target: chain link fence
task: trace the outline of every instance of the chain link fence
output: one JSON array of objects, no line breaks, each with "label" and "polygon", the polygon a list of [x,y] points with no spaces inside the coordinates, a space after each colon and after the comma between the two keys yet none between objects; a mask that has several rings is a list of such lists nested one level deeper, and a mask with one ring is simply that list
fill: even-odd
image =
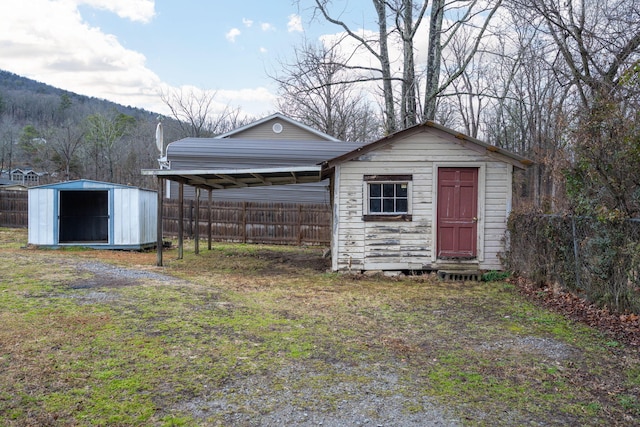
[{"label": "chain link fence", "polygon": [[602,221],[596,218],[522,213],[513,213],[509,220],[508,250],[505,254],[504,262],[508,269],[541,285],[555,284],[599,305],[621,313],[629,311],[636,313],[640,313],[640,219],[632,219],[613,221]]}]

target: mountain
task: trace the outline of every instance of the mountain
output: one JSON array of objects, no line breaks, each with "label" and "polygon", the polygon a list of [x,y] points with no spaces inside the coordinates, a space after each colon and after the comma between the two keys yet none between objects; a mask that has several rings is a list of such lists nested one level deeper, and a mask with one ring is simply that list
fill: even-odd
[{"label": "mountain", "polygon": [[62,89],[6,71],[0,69],[0,117],[8,114],[20,122],[38,122],[38,108],[31,109],[27,107],[54,103],[58,104],[64,95],[74,104],[84,106],[86,111],[103,112],[113,110],[142,120],[156,120],[159,114],[131,106],[125,106],[106,100],[82,95]]}]

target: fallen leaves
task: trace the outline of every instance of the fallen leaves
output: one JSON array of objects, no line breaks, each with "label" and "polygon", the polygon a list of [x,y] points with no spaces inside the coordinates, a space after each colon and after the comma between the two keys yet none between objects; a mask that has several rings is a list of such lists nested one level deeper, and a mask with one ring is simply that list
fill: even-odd
[{"label": "fallen leaves", "polygon": [[640,347],[640,316],[635,313],[613,313],[606,308],[601,308],[576,295],[566,291],[560,290],[556,287],[550,286],[541,287],[523,278],[518,277],[510,280],[520,291],[531,299],[537,301],[546,307],[562,314],[572,319],[586,324],[599,330],[617,340],[634,347]]}]

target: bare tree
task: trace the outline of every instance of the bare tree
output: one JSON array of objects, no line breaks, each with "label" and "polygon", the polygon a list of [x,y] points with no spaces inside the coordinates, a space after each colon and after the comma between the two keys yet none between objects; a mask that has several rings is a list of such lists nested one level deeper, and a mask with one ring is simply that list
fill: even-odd
[{"label": "bare tree", "polygon": [[355,71],[374,73],[373,77],[359,75],[352,77],[352,81],[382,80],[385,121],[385,131],[389,133],[397,130],[393,84],[393,78],[391,70],[391,62],[389,54],[389,37],[387,9],[386,0],[372,0],[377,20],[378,30],[377,37],[370,39],[366,37],[364,32],[360,33],[354,30],[344,21],[333,16],[330,9],[330,0],[315,0],[316,8],[327,21],[342,28],[348,36],[359,43],[359,47],[364,49],[379,61],[379,68],[371,67],[355,66],[349,67]]},{"label": "bare tree", "polygon": [[[135,124],[135,118],[115,111],[108,115],[97,113],[87,117],[85,123],[85,132],[89,157],[93,160],[94,174],[94,179],[105,179],[112,182],[116,179],[117,167],[117,158],[121,153],[121,143],[124,137],[132,128]],[[107,167],[104,167],[105,162]]]},{"label": "bare tree", "polygon": [[590,108],[596,99],[603,98],[616,97],[625,87],[618,84],[623,73],[639,59],[640,37],[640,4],[634,0],[613,0],[609,1],[589,0],[511,0],[514,6],[534,25],[538,25],[545,30],[545,35],[556,53],[549,52],[548,65],[554,69],[556,76],[561,82],[572,86],[583,108]]},{"label": "bare tree", "polygon": [[210,137],[223,132],[230,130],[230,126],[236,125],[240,120],[240,112],[238,108],[232,108],[226,105],[216,113],[216,100],[217,92],[206,90],[202,91],[198,90],[175,89],[161,94],[161,99],[169,108],[171,112],[171,116],[175,119],[179,126],[183,137]]},{"label": "bare tree", "polygon": [[[410,0],[372,0],[377,20],[377,38],[364,38],[364,33],[353,30],[346,21],[338,18],[339,14],[331,10],[332,3],[328,0],[315,0],[316,8],[326,20],[341,27],[350,38],[358,42],[358,48],[362,48],[371,54],[379,62],[379,67],[351,67],[353,71],[362,73],[353,77],[353,81],[364,81],[363,72],[373,73],[370,79],[382,81],[382,97],[384,101],[385,131],[392,132],[397,129],[399,122],[404,128],[424,119],[433,120],[436,116],[437,100],[464,71],[476,53],[493,17],[502,4],[502,0],[491,0],[487,1],[473,0],[437,0],[417,2]],[[467,53],[456,70],[448,74],[446,79],[441,80],[442,57],[446,54],[449,43],[461,29],[468,27],[474,28]],[[415,41],[421,24],[429,9],[429,44],[427,58],[423,71],[425,85],[422,112],[418,107],[419,103],[418,78],[415,69]],[[402,76],[396,75],[392,72],[394,61],[390,51],[396,40],[396,36],[400,41],[400,48],[402,52]],[[400,102],[400,116],[396,118],[396,105]]]},{"label": "bare tree", "polygon": [[[427,120],[434,120],[436,116],[437,98],[446,90],[464,73],[476,54],[494,16],[502,5],[502,0],[477,1],[452,0],[448,3],[444,0],[432,0],[432,4],[430,20],[428,56],[426,67],[426,83],[423,118]],[[470,27],[475,31],[468,31],[468,45],[465,56],[458,61],[455,69],[450,71],[444,81],[440,79],[443,57],[452,40],[456,39],[463,30]],[[448,25],[444,28],[445,18]]]},{"label": "bare tree", "polygon": [[17,141],[19,132],[18,127],[9,117],[0,117],[0,172],[6,170],[11,170],[14,164],[15,158],[15,145]]},{"label": "bare tree", "polygon": [[68,119],[61,127],[53,129],[52,134],[48,139],[48,147],[53,153],[53,160],[58,163],[64,174],[64,179],[67,180],[71,179],[71,171],[73,162],[78,160],[77,157],[84,141],[84,128],[80,125],[74,123]]},{"label": "bare tree", "polygon": [[345,82],[347,70],[343,60],[335,50],[320,44],[316,46],[308,45],[294,48],[294,56],[291,63],[281,63],[282,72],[272,78],[278,83],[280,97],[278,104],[280,111],[295,119],[344,141],[369,141],[379,136],[380,125],[370,103],[362,93],[353,85]]},{"label": "bare tree", "polygon": [[[414,41],[428,5],[428,1],[423,2],[421,7],[417,9],[412,0],[396,0],[396,3],[388,2],[388,6],[392,9],[395,15],[396,19],[395,27],[402,41],[403,63],[403,68],[401,94],[400,107],[401,105],[400,120],[404,128],[414,125],[419,121],[421,113],[418,111],[417,86],[417,81],[415,67],[415,56]],[[414,10],[417,12],[414,18]]]}]

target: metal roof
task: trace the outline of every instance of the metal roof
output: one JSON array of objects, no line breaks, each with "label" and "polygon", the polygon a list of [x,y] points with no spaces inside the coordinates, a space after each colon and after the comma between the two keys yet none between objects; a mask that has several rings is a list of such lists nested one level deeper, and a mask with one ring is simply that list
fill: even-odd
[{"label": "metal roof", "polygon": [[52,188],[65,190],[68,189],[107,189],[109,188],[136,189],[144,191],[156,191],[154,190],[150,190],[128,185],[107,182],[85,179],[80,179],[78,180],[64,181],[30,187],[30,189],[41,189]]},{"label": "metal roof", "polygon": [[142,170],[142,175],[152,175],[171,180],[177,181],[195,187],[219,189],[240,188],[263,186],[319,182],[321,178],[322,167],[317,165],[295,167],[291,166],[270,168],[233,169],[171,170]]},{"label": "metal roof", "polygon": [[356,149],[361,144],[353,143],[328,141],[262,140],[244,139],[186,138],[167,144],[166,158],[171,164],[171,169],[232,169],[314,165]]},{"label": "metal roof", "polygon": [[313,141],[262,140],[199,138],[187,138],[171,143],[167,148],[167,159],[171,164],[171,170],[142,170],[143,175],[153,175],[197,187],[218,189],[241,188],[270,185],[319,182],[337,165],[383,147],[396,140],[427,130],[441,135],[454,143],[463,145],[473,150],[523,169],[533,163],[524,157],[432,122],[427,121],[365,145],[343,142]]}]

